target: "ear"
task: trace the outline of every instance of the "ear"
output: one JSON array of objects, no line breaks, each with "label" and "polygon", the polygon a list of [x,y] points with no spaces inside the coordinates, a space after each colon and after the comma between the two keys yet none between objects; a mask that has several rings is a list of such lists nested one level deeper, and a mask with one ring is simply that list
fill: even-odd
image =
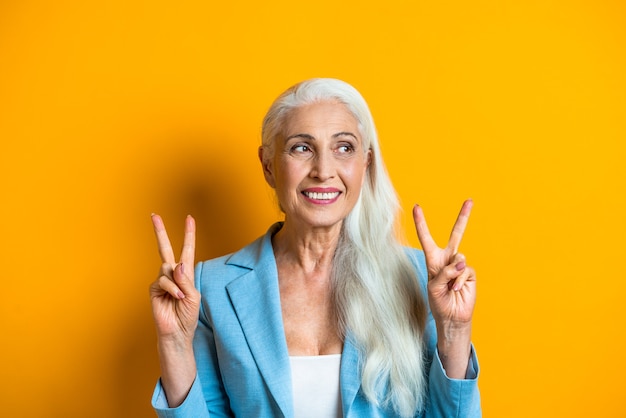
[{"label": "ear", "polygon": [[261,145],[258,149],[258,156],[262,166],[264,176],[266,181],[270,187],[275,188],[275,180],[273,172],[273,162],[271,158],[270,159],[268,153],[266,149]]},{"label": "ear", "polygon": [[372,161],[372,157],[373,153],[371,148],[367,150],[366,157],[367,159],[366,166],[368,169]]}]

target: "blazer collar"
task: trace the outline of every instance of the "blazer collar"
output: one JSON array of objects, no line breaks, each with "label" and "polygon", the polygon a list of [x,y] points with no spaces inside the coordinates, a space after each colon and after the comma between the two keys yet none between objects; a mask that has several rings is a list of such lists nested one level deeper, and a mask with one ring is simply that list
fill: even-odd
[{"label": "blazer collar", "polygon": [[274,274],[276,271],[276,263],[273,252],[272,241],[272,236],[282,228],[283,222],[275,222],[264,235],[260,237],[250,244],[244,247],[230,256],[225,264],[238,266],[252,270],[256,269],[273,267]]}]

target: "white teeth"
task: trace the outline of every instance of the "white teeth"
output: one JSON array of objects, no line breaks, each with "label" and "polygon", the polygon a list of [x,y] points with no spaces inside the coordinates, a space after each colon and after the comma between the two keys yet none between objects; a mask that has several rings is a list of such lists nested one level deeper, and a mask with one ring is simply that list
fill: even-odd
[{"label": "white teeth", "polygon": [[336,198],[339,194],[339,192],[324,193],[310,192],[304,192],[305,195],[311,199],[316,200],[330,200]]}]

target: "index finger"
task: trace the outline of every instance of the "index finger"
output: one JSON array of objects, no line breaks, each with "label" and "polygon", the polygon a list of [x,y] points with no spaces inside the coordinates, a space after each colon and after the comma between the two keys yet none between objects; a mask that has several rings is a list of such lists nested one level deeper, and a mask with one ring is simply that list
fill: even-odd
[{"label": "index finger", "polygon": [[417,235],[423,250],[427,254],[434,250],[434,249],[438,248],[429,231],[421,206],[416,204],[413,210],[413,214]]},{"label": "index finger", "polygon": [[184,238],[182,252],[180,261],[189,267],[194,267],[195,249],[195,239],[196,231],[195,222],[194,218],[190,214],[186,218],[185,223]]},{"label": "index finger", "polygon": [[452,230],[448,244],[447,248],[451,249],[453,254],[457,253],[458,249],[465,231],[473,204],[473,200],[469,199],[464,202],[456,221]]},{"label": "index finger", "polygon": [[163,263],[176,264],[174,253],[166,230],[163,222],[160,216],[154,213],[151,217],[157,241],[158,248],[161,259]]}]

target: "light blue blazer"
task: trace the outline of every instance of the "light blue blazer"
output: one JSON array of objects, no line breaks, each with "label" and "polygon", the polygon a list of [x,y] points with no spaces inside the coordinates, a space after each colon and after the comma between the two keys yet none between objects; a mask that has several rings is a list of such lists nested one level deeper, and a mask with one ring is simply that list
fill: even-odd
[{"label": "light blue blazer", "polygon": [[[198,327],[195,334],[194,345],[198,374],[186,400],[178,408],[168,408],[165,393],[158,382],[151,402],[158,416],[175,418],[226,417],[294,417],[290,362],[283,326],[276,263],[270,238],[282,226],[279,222],[270,228],[266,234],[236,253],[200,263],[195,268],[196,285],[202,296]],[[430,314],[426,334],[429,364],[428,373],[428,406],[422,417],[481,417],[480,399],[477,382],[478,366],[473,347],[466,380],[448,379],[436,352],[436,339],[434,322]],[[395,413],[368,402],[360,388],[360,352],[348,336],[344,343],[340,371],[341,400],[344,417],[394,417]],[[425,290],[427,276],[422,251],[410,249],[409,253]]]}]

